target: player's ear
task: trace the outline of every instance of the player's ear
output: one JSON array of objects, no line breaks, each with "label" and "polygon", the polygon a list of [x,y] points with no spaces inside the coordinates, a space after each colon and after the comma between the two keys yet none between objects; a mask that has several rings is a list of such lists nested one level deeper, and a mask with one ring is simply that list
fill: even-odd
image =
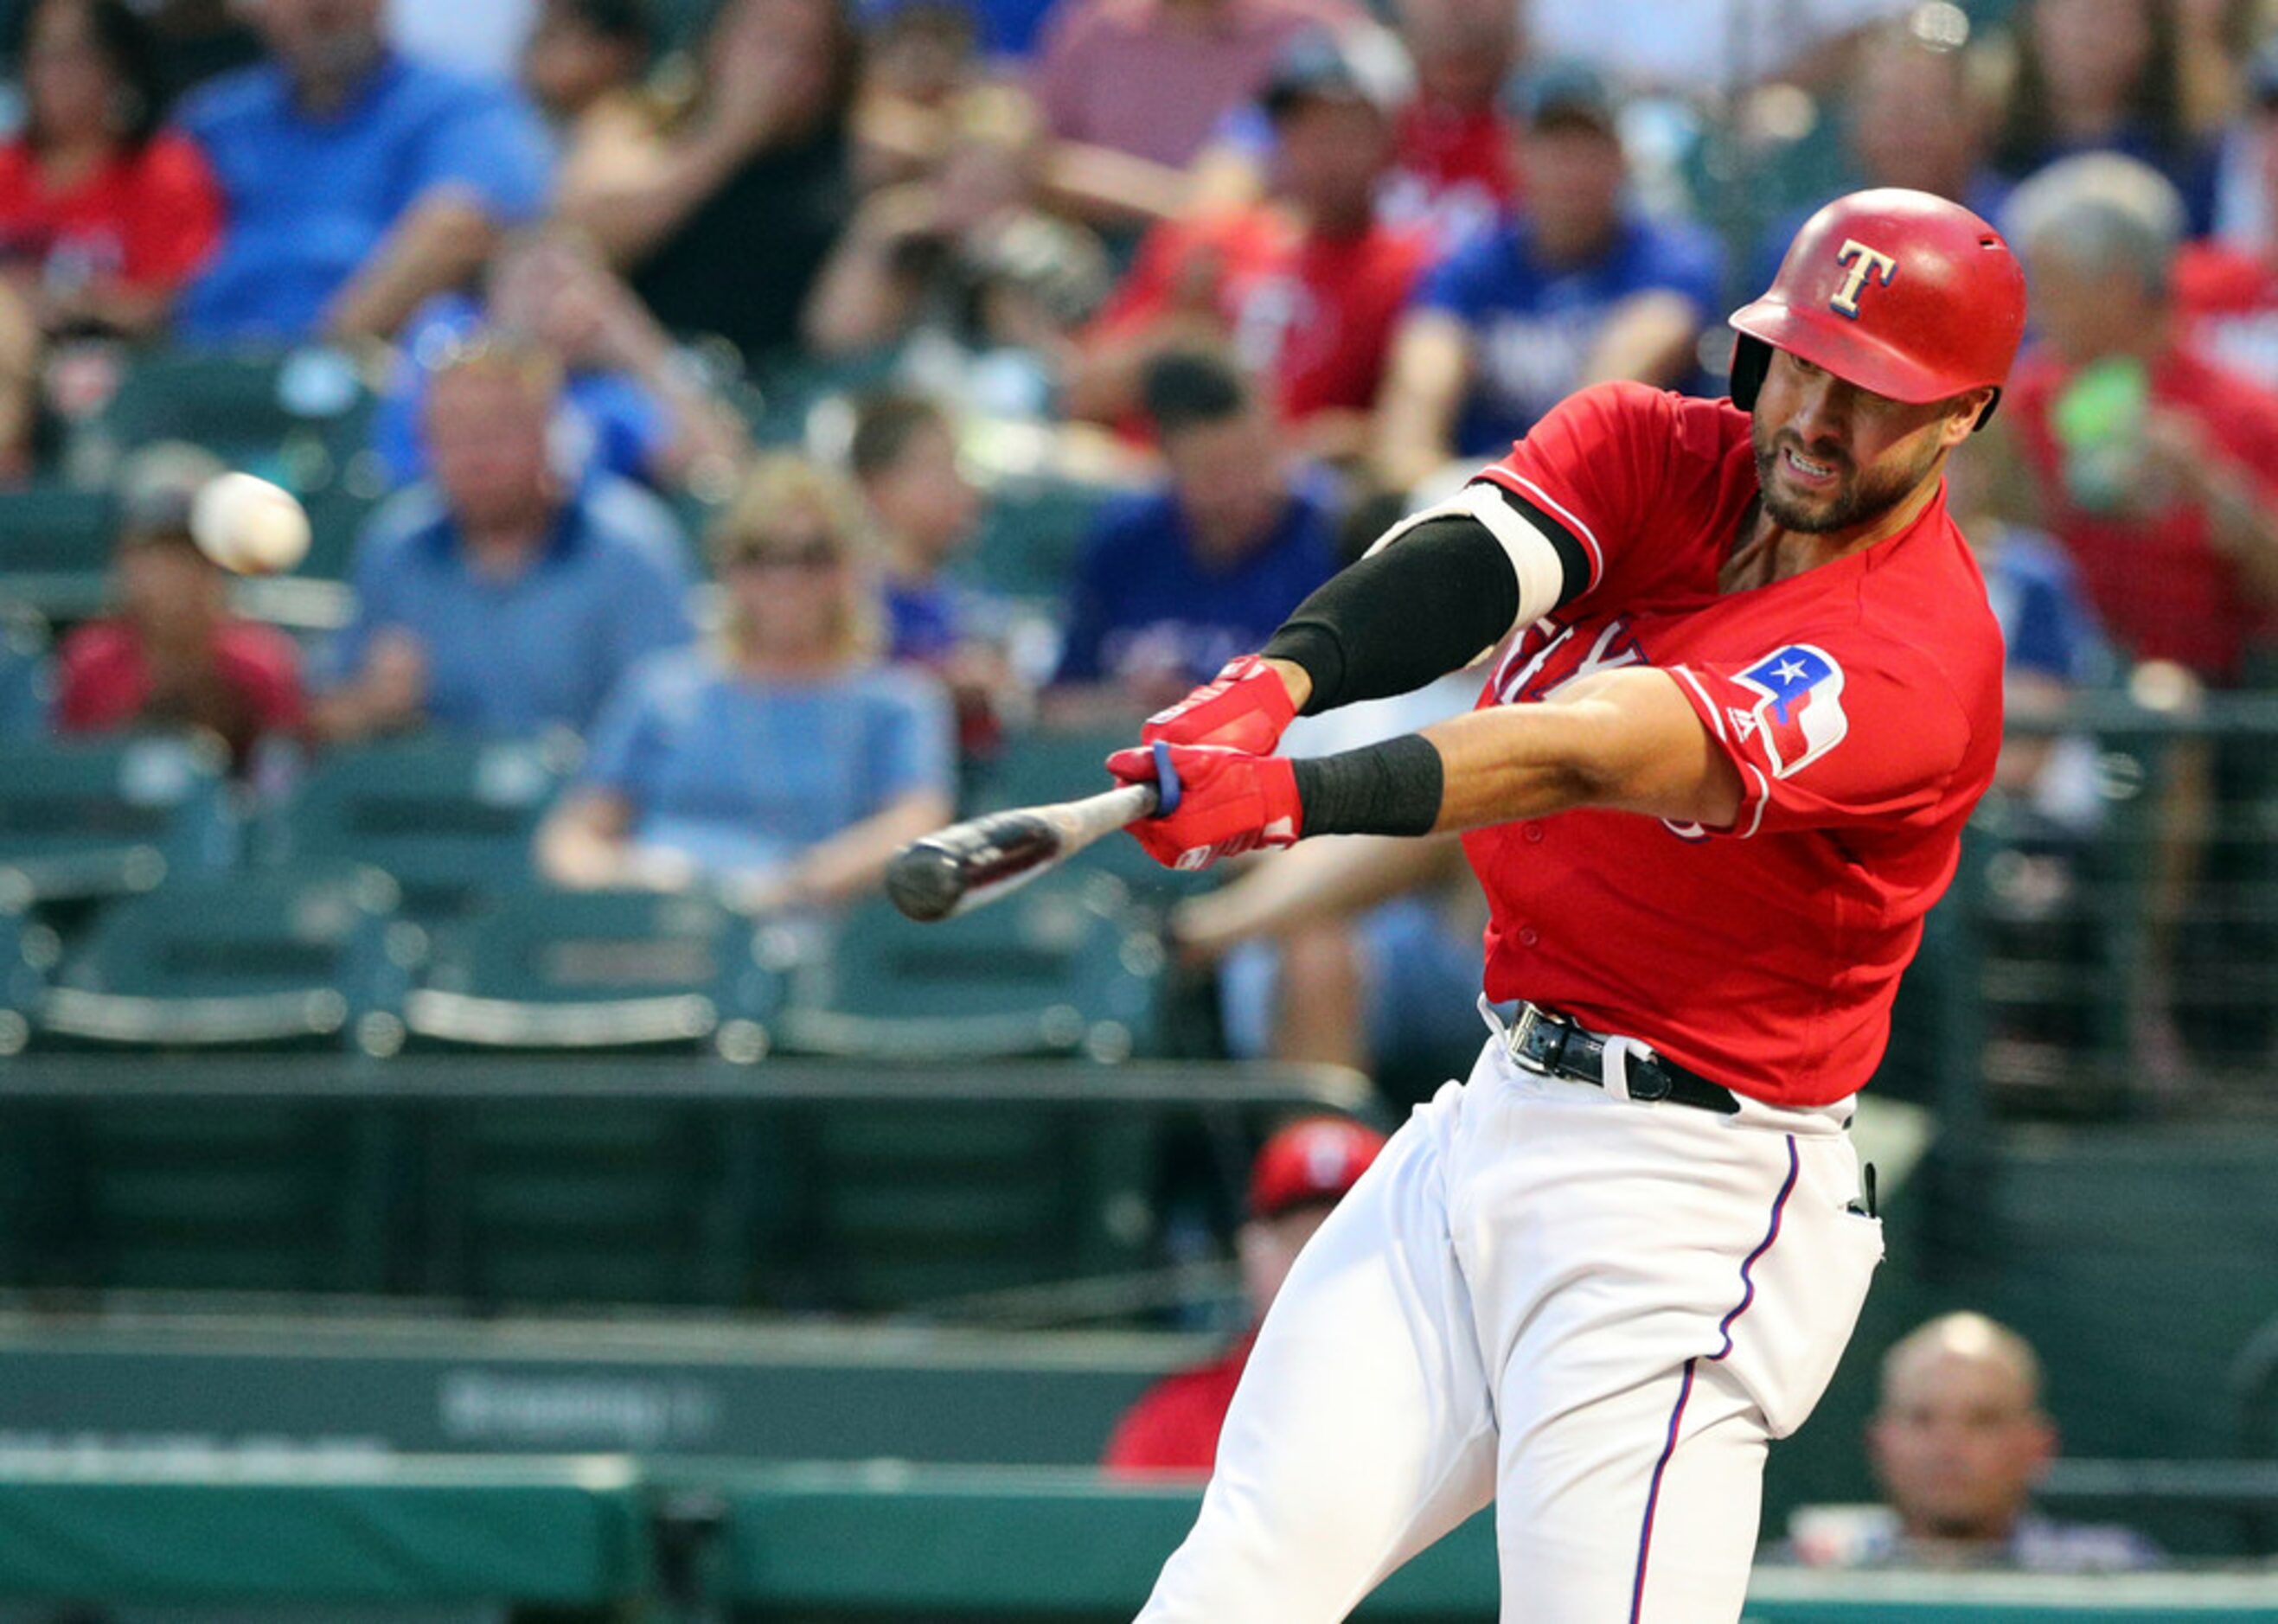
[{"label": "player's ear", "polygon": [[1984,428],[1992,416],[2001,392],[1997,386],[1984,386],[1954,397],[1949,403],[1942,440],[1949,447],[1958,446],[1970,435]]}]

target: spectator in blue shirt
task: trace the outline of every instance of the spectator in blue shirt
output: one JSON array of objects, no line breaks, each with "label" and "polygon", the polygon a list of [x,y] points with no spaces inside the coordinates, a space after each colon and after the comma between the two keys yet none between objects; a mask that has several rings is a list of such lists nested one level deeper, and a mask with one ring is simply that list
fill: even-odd
[{"label": "spectator in blue shirt", "polygon": [[1173,350],[1156,358],[1145,374],[1142,394],[1171,474],[1164,486],[1112,502],[1102,511],[1079,559],[1063,651],[1047,705],[1055,721],[1115,721],[1170,705],[1235,655],[1259,647],[1293,608],[1338,567],[1335,509],[1321,479],[1289,471],[1267,411],[1236,368],[1212,354]]},{"label": "spectator in blue shirt", "polygon": [[427,724],[484,736],[523,736],[553,725],[586,730],[617,678],[649,652],[691,640],[681,536],[669,512],[649,492],[604,475],[576,481],[556,469],[548,434],[561,390],[559,362],[546,350],[496,332],[465,344],[432,380],[424,420],[434,482],[404,492],[379,511],[360,543],[353,574],[356,614],[330,650],[313,718],[319,736],[342,741]]},{"label": "spectator in blue shirt", "polygon": [[859,553],[860,512],[844,484],[792,454],[775,454],[756,464],[709,540],[728,614],[720,647],[673,651],[646,662],[618,688],[594,733],[584,773],[539,833],[539,865],[556,883],[577,888],[638,887],[670,890],[706,882],[752,912],[828,908],[875,887],[898,846],[946,821],[953,802],[953,727],[946,697],[930,676],[911,667],[881,665],[875,593]]},{"label": "spectator in blue shirt", "polygon": [[1559,64],[1517,82],[1510,91],[1525,126],[1516,161],[1524,177],[1522,210],[1501,226],[1469,239],[1426,272],[1395,335],[1378,450],[1380,472],[1392,488],[1408,490],[1453,458],[1500,455],[1563,397],[1586,385],[1619,377],[1676,387],[1695,372],[1697,336],[1721,301],[1722,256],[1712,235],[1692,224],[1647,219],[1625,203],[1625,164],[1611,88],[1589,68]]},{"label": "spectator in blue shirt", "polygon": [[180,120],[211,161],[226,198],[227,224],[219,252],[185,293],[175,315],[178,334],[191,341],[389,337],[425,298],[464,281],[488,256],[499,227],[535,218],[546,208],[551,163],[543,126],[515,91],[501,83],[472,80],[395,55],[380,34],[381,0],[264,0],[254,11],[270,60],[205,84],[183,104]]}]

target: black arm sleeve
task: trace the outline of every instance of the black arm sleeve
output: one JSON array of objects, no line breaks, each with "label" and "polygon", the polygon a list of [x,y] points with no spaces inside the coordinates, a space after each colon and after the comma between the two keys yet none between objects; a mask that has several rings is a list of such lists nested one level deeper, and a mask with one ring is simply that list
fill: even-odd
[{"label": "black arm sleeve", "polygon": [[[1357,701],[1409,692],[1460,667],[1503,637],[1519,612],[1518,586],[1509,558],[1486,525],[1469,516],[1452,515],[1430,519],[1382,551],[1349,566],[1310,595],[1265,644],[1264,656],[1288,660],[1309,673],[1312,690],[1302,711],[1310,715]],[[1586,556],[1563,528],[1528,507],[1525,515],[1560,555],[1567,586],[1560,601],[1571,599],[1589,579]]]},{"label": "black arm sleeve", "polygon": [[1302,835],[1363,834],[1413,836],[1429,834],[1438,820],[1444,793],[1444,764],[1436,746],[1420,735],[1410,734],[1329,757],[1295,759],[1292,764],[1303,813]]}]

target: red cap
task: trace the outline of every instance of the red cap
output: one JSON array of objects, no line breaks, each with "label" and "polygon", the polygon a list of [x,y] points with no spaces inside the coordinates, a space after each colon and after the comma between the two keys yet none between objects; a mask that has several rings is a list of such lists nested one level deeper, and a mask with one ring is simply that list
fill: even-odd
[{"label": "red cap", "polygon": [[1334,1203],[1352,1187],[1387,1141],[1382,1133],[1348,1119],[1324,1117],[1303,1119],[1284,1127],[1269,1139],[1253,1163],[1249,1192],[1250,1214],[1255,1219],[1273,1219],[1296,1207],[1317,1203]]},{"label": "red cap", "polygon": [[2005,381],[2025,326],[2026,289],[2022,268],[2001,235],[1968,209],[1927,193],[1883,187],[1848,194],[1820,209],[1798,232],[1769,291],[1729,318],[1739,333],[1790,353],[1869,392],[1899,400],[1923,404]]}]

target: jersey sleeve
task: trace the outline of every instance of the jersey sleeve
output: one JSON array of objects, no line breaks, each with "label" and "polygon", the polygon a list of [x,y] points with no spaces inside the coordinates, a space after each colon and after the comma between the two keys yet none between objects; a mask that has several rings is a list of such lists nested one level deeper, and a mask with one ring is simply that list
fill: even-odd
[{"label": "jersey sleeve", "polygon": [[1711,832],[1747,838],[1762,834],[1905,821],[1938,809],[1969,760],[1974,729],[1961,705],[1929,663],[1877,648],[1851,651],[1805,641],[1779,645],[1747,662],[1679,664],[1668,667],[1716,745],[1739,772],[1743,795],[1731,827]]},{"label": "jersey sleeve", "polygon": [[1643,385],[1617,383],[1586,388],[1569,397],[1540,419],[1505,458],[1484,469],[1479,477],[1516,503],[1536,527],[1563,532],[1590,564],[1586,593],[1604,583],[1609,567],[1639,538],[1649,533],[1651,515],[1676,506],[1668,477],[1677,436],[1677,397]]}]

